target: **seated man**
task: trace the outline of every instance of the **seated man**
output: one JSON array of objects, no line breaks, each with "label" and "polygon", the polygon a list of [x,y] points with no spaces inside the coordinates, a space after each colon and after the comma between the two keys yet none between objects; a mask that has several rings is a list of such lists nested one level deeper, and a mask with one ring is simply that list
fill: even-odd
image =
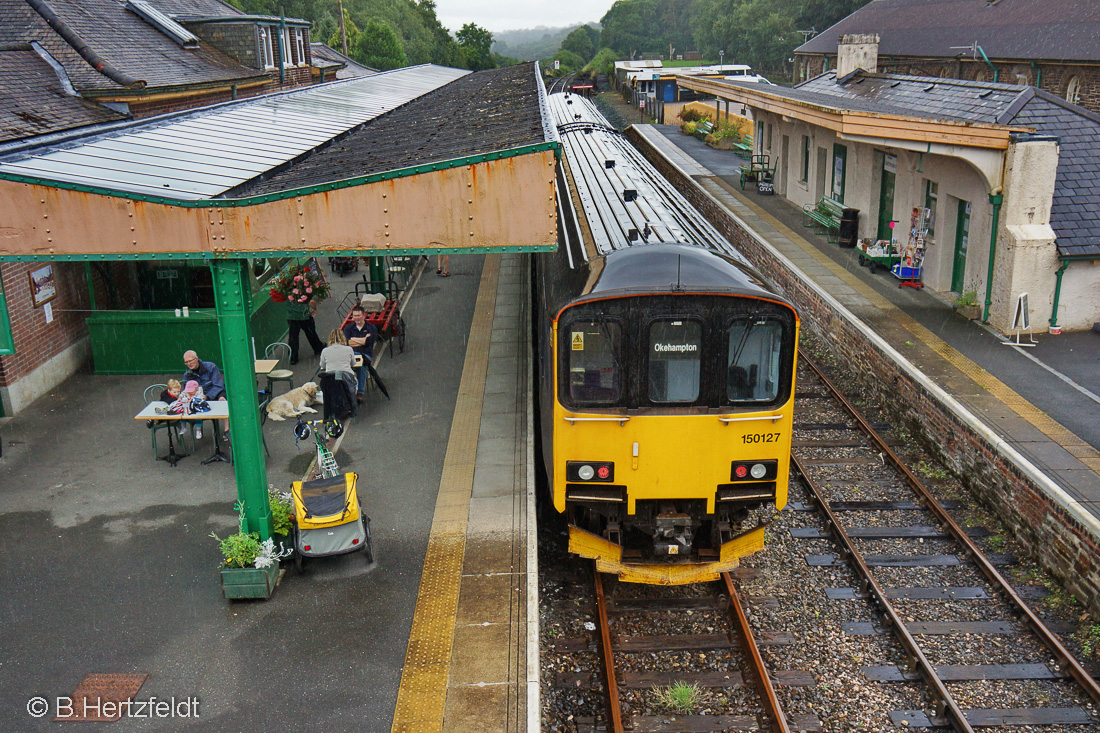
[{"label": "seated man", "polygon": [[373,349],[378,336],[378,332],[375,326],[366,320],[366,314],[362,306],[357,304],[351,310],[352,321],[343,327],[343,332],[347,340],[347,344],[352,347],[355,353],[363,357],[363,364],[356,368],[357,378],[357,401],[361,402],[364,397],[368,370],[372,363]]},{"label": "seated man", "polygon": [[[187,370],[181,380],[185,383],[192,380],[197,381],[207,400],[226,401],[224,378],[220,370],[213,362],[201,361],[194,350],[189,350],[184,353],[183,358]],[[221,420],[221,428],[224,439],[228,441],[230,437],[228,420]],[[201,437],[201,431],[197,431],[197,437]]]}]

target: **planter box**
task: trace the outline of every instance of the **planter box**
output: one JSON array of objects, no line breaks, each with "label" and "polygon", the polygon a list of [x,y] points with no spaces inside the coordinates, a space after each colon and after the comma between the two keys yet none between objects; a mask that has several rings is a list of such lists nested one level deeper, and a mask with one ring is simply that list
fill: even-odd
[{"label": "planter box", "polygon": [[268,599],[275,588],[280,569],[278,563],[274,563],[266,568],[222,568],[220,572],[224,598],[231,599]]},{"label": "planter box", "polygon": [[960,305],[955,307],[956,312],[969,320],[977,320],[981,315],[981,305]]}]

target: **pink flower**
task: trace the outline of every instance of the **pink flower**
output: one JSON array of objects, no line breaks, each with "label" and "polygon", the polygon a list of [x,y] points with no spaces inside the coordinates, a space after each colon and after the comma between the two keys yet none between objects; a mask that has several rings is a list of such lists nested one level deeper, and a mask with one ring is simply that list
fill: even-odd
[{"label": "pink flower", "polygon": [[298,302],[303,303],[307,302],[308,301],[308,297],[307,296],[304,296],[300,297]]},{"label": "pink flower", "polygon": [[293,279],[296,281],[300,281],[302,279],[302,275],[300,274],[296,275],[295,275]]},{"label": "pink flower", "polygon": [[300,292],[298,288],[293,288],[292,291],[293,294],[298,295]]},{"label": "pink flower", "polygon": [[311,293],[313,292],[313,288],[311,287],[307,287],[306,289],[306,293]]}]

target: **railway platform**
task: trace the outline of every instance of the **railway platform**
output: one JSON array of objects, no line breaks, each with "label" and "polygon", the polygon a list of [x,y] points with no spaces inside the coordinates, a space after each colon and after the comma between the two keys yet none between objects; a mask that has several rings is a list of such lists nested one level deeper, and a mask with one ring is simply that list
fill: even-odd
[{"label": "railway platform", "polygon": [[1008,337],[956,314],[946,295],[928,289],[898,288],[898,280],[888,274],[873,274],[859,265],[856,250],[843,249],[801,226],[801,211],[779,196],[757,196],[751,189],[741,190],[739,180],[740,159],[728,151],[714,150],[692,136],[683,135],[676,126],[640,125],[635,128],[654,149],[799,268],[802,273],[852,312],[864,326],[910,358],[919,369],[1054,482],[1066,495],[1065,499],[1092,517],[1094,531],[1100,524],[1100,438],[1100,332],[1036,334],[1037,347],[1026,349],[1003,345]]},{"label": "railway platform", "polygon": [[[537,675],[537,582],[527,580],[535,568],[533,506],[527,494],[531,470],[527,350],[527,257],[519,254],[452,255],[449,278],[436,277],[433,265],[410,284],[402,309],[409,329],[406,351],[376,350],[377,367],[393,399],[372,390],[334,451],[342,469],[358,472],[360,497],[371,524],[375,561],[368,564],[361,553],[307,562],[301,576],[289,564],[269,601],[224,600],[217,577],[221,554],[211,533],[224,537],[236,530],[234,470],[226,463],[200,463],[212,446],[209,435],[175,469],[151,456],[149,430],[133,420],[146,386],[163,377],[76,375],[0,427],[0,523],[6,558],[0,569],[7,632],[0,642],[0,700],[7,730],[50,730],[59,704],[89,675],[146,675],[133,700],[195,701],[188,717],[118,720],[117,730],[255,731],[286,728],[381,733],[388,731],[525,731],[536,706],[529,704],[528,658]],[[306,472],[313,451],[293,438],[294,421],[265,424],[268,482],[284,489]],[[338,305],[357,279],[332,276],[332,297],[320,304],[317,329],[324,335],[341,321]],[[306,346],[294,370],[296,386],[313,377],[318,362]]]}]

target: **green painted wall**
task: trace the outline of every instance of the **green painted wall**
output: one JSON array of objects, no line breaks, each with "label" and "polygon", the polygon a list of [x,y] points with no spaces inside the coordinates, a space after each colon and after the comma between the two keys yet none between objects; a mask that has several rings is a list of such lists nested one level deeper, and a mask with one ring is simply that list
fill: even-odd
[{"label": "green painted wall", "polygon": [[[223,364],[216,316],[213,309],[192,310],[189,318],[176,318],[174,310],[124,311],[100,311],[87,318],[95,373],[103,375],[118,374],[154,374],[179,375],[183,373],[182,353],[189,349],[195,350],[203,360]],[[284,304],[271,301],[266,290],[260,290],[253,297],[252,331],[255,341],[257,355],[261,357],[267,344],[284,339],[287,332],[286,309]]]}]

